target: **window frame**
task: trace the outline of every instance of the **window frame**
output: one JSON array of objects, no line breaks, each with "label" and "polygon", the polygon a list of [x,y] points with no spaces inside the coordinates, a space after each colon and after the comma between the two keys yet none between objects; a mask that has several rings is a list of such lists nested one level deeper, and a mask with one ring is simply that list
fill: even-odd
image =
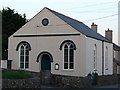
[{"label": "window frame", "polygon": [[[30,65],[29,57],[29,53],[30,55],[29,50],[30,52],[29,48],[28,44],[24,43],[22,43],[19,47],[19,68],[23,70],[25,70],[29,69],[29,63]],[[24,51],[23,55],[21,55],[21,49],[22,45],[24,47],[23,51]],[[21,56],[23,56],[23,67],[21,67]],[[26,53],[27,49],[28,51],[28,56]],[[26,63],[27,61],[28,67],[26,67]],[[28,60],[26,61],[26,57],[28,57]],[[26,48],[27,46],[28,48]]]},{"label": "window frame", "polygon": [[108,70],[108,47],[106,45],[105,54],[105,70]]},{"label": "window frame", "polygon": [[[70,42],[66,42],[63,46],[63,70],[70,70],[74,70],[75,69],[74,60],[75,62],[74,55],[75,55],[74,51],[74,45]],[[66,44],[67,46],[68,50],[67,48],[68,52],[67,55],[68,59],[67,57],[68,61],[67,59],[68,62],[67,61],[66,63],[68,63],[68,68],[66,69],[65,68],[65,51],[64,53],[65,47]],[[70,49],[72,49],[73,51],[73,62],[70,62],[70,55],[71,57],[70,53]],[[72,65],[73,69],[70,69],[70,64],[73,63],[73,67]],[[73,47],[73,48],[70,48],[71,44]],[[68,46],[68,44],[69,44],[69,45]]]},{"label": "window frame", "polygon": [[93,53],[93,65],[94,71],[97,71],[97,45],[95,43]]}]

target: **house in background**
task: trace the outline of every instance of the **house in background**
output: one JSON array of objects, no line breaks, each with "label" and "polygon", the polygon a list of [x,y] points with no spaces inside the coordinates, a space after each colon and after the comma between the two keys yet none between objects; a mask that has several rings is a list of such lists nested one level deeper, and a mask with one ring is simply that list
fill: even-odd
[{"label": "house in background", "polygon": [[[120,47],[114,43],[113,44],[113,74],[120,74]],[[106,39],[110,40],[112,43],[113,35],[113,31],[111,29],[110,31],[108,27],[108,30],[105,31],[105,35]]]},{"label": "house in background", "polygon": [[[120,74],[120,47],[114,43],[113,44],[113,74]],[[105,38],[112,42],[113,42],[113,32],[111,29],[110,31],[108,27],[108,30],[105,30]],[[91,30],[92,28],[96,33],[97,31],[97,25],[93,23],[91,26]],[[107,58],[108,57],[104,58],[107,59]],[[107,47],[106,50],[107,52]],[[107,53],[106,51],[105,53]]]},{"label": "house in background", "polygon": [[114,45],[114,49],[113,53],[114,51],[113,56],[114,56],[113,61],[114,61],[113,66],[113,74],[120,74],[120,47],[115,44]]}]

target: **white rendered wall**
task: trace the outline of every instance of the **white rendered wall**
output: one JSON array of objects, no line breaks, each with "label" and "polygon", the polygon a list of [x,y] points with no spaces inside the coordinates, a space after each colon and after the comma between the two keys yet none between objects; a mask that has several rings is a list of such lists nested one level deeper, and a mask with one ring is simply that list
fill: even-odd
[{"label": "white rendered wall", "polygon": [[[102,41],[101,41],[87,37],[85,38],[87,38],[86,41],[86,75],[90,72],[94,72],[94,68],[93,63],[94,65],[94,54],[93,52],[94,48],[95,43],[97,47],[97,71],[96,72],[100,75],[102,75],[102,47],[103,49],[102,45]],[[104,75],[109,75],[113,74],[113,44],[105,42],[104,43]],[[105,62],[106,64],[105,60],[106,58],[105,59],[106,54],[105,56],[106,47],[108,47],[108,70],[105,70]]]},{"label": "white rendered wall", "polygon": [[107,46],[108,50],[108,70],[106,70],[105,65],[105,55],[106,57],[105,52],[104,53],[104,75],[109,75],[113,74],[113,44],[108,43],[104,42],[104,50],[105,51]]},{"label": "white rendered wall", "polygon": [[102,41],[97,40],[92,38],[86,37],[86,76],[90,71],[91,73],[94,72],[94,65],[93,67],[94,61],[94,54],[93,49],[94,51],[94,46],[96,43],[97,49],[97,71],[96,72],[100,75],[102,75]]}]

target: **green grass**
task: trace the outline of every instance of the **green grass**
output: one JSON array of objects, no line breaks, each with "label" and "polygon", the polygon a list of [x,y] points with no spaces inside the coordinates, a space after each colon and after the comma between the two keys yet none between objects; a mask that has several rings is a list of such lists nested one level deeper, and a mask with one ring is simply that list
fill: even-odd
[{"label": "green grass", "polygon": [[7,70],[3,70],[2,73],[2,79],[23,79],[32,78],[33,76],[33,75],[25,71],[21,70],[15,71]]}]

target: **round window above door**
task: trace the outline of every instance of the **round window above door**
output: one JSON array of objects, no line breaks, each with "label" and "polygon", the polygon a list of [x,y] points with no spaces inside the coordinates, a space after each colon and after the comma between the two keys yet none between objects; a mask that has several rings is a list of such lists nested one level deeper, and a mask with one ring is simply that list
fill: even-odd
[{"label": "round window above door", "polygon": [[42,25],[45,26],[47,26],[49,24],[49,20],[46,18],[45,17],[42,21]]}]

